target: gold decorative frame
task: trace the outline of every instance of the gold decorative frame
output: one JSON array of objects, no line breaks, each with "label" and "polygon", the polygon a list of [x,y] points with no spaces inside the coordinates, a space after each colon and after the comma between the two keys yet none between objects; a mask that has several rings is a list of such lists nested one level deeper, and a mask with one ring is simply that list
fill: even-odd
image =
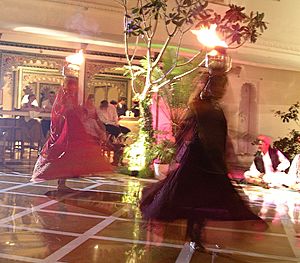
[{"label": "gold decorative frame", "polygon": [[25,95],[24,92],[25,89],[31,89],[34,94],[35,94],[37,98],[39,103],[41,103],[41,89],[46,85],[52,90],[56,91],[63,83],[63,77],[59,69],[54,69],[33,67],[23,66],[18,66],[13,72],[14,83],[13,104],[14,108],[21,108],[21,103],[22,97]]},{"label": "gold decorative frame", "polygon": [[130,99],[131,95],[131,89],[129,89],[129,79],[121,76],[109,76],[100,74],[96,74],[93,78],[89,83],[90,87],[89,91],[93,94],[95,95],[95,105],[98,106],[100,105],[100,101],[105,100],[112,101],[110,100],[115,100],[117,101],[120,97],[124,97],[127,98],[129,105],[127,106],[131,106]]}]

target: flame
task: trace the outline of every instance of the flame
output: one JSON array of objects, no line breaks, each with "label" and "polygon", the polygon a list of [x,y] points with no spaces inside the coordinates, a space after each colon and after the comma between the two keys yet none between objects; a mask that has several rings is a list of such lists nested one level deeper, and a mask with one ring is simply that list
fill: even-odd
[{"label": "flame", "polygon": [[219,46],[219,47],[223,47],[227,48],[228,46],[224,41],[220,39],[216,32],[217,25],[216,24],[212,24],[209,29],[204,27],[199,30],[192,30],[191,32],[196,35],[199,42],[203,45],[207,47],[212,48]]},{"label": "flame", "polygon": [[79,52],[75,54],[70,55],[66,57],[66,61],[71,64],[76,65],[81,65],[84,61],[83,50],[79,50]]},{"label": "flame", "polygon": [[214,49],[210,51],[207,55],[211,56],[215,56],[219,55],[219,52],[216,50]]}]

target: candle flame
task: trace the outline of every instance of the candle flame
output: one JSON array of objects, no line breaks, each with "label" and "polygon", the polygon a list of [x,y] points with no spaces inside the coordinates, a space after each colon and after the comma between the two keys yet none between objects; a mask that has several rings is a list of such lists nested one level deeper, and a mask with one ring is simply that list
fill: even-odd
[{"label": "candle flame", "polygon": [[81,50],[79,50],[79,52],[75,54],[70,55],[66,57],[66,61],[71,64],[76,65],[81,65],[84,61],[83,51]]},{"label": "candle flame", "polygon": [[209,48],[219,47],[223,47],[227,48],[228,46],[224,41],[220,39],[216,32],[217,25],[216,24],[212,24],[209,29],[204,27],[199,30],[192,30],[191,32],[196,35],[199,42],[203,45]]}]

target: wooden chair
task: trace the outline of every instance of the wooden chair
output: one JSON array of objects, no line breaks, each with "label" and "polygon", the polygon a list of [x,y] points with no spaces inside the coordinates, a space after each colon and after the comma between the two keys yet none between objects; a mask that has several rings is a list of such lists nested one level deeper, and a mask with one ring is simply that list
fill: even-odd
[{"label": "wooden chair", "polygon": [[30,159],[32,151],[38,151],[42,148],[42,143],[44,140],[41,125],[36,119],[33,124],[35,128],[35,133],[31,134],[32,131],[28,130],[28,124],[30,127],[30,123],[26,123],[23,118],[19,118],[16,125],[17,128],[15,136],[15,147],[21,151],[21,155],[22,157],[26,149],[28,149]]},{"label": "wooden chair", "polygon": [[0,118],[0,128],[1,134],[5,134],[5,150],[7,150],[10,152],[11,156],[12,158],[14,153],[15,147],[15,138],[16,130],[18,129],[16,126],[16,122],[14,118]]}]

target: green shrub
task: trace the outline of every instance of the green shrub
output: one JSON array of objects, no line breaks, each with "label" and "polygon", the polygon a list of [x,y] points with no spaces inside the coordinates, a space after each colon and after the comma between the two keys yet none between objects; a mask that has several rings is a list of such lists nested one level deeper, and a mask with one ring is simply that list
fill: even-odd
[{"label": "green shrub", "polygon": [[[289,132],[287,136],[280,138],[273,143],[274,147],[275,147],[282,152],[291,160],[295,157],[296,154],[300,153],[300,145],[297,140],[297,139],[300,135],[300,131],[294,129]],[[289,123],[290,121],[294,121],[300,127],[299,123],[300,103],[296,102],[295,104],[292,104],[286,112],[282,111],[274,111],[275,116],[280,118],[283,123]]]}]

